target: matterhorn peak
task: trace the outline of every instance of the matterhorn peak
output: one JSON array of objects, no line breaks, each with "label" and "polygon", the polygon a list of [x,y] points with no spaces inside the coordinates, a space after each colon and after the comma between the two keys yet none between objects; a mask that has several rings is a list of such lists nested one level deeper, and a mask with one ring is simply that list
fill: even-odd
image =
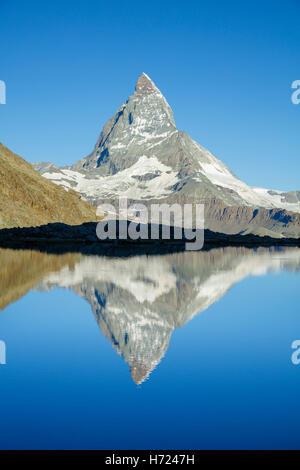
[{"label": "matterhorn peak", "polygon": [[155,92],[160,92],[153,82],[147,74],[143,72],[139,77],[137,81],[135,89],[137,93],[144,94],[149,94]]},{"label": "matterhorn peak", "polygon": [[[148,75],[143,72],[138,78],[134,92],[117,110],[114,116],[106,122],[93,150],[89,155],[70,167],[59,169],[47,163],[36,167],[41,174],[68,189],[74,189],[89,202],[98,205],[109,200],[116,201],[122,196],[132,200],[155,201],[160,199],[167,203],[180,202],[202,203],[207,207],[205,219],[206,228],[224,233],[234,233],[277,234],[298,236],[299,230],[295,231],[295,224],[291,222],[288,233],[284,224],[271,216],[268,210],[278,208],[300,213],[300,197],[295,193],[286,193],[259,188],[252,188],[237,178],[224,163],[191,139],[188,134],[177,129],[171,108],[163,95]],[[261,218],[252,215],[253,208],[263,209]],[[219,216],[225,208],[230,208],[233,216]],[[247,207],[244,212],[250,215],[239,217],[240,207]],[[139,368],[134,370],[134,376],[139,378],[142,374]]]}]

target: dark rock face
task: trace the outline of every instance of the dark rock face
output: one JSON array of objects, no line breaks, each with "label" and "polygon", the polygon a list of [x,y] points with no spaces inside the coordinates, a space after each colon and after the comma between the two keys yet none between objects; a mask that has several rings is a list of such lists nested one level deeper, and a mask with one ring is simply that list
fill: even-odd
[{"label": "dark rock face", "polygon": [[[186,243],[195,241],[187,237],[183,230],[182,235],[179,239],[176,233],[176,227],[170,227],[166,231],[166,226],[157,225],[158,239],[151,238],[152,229],[151,224],[141,224],[126,221],[128,234],[129,225],[133,225],[138,233],[147,233],[148,239],[141,238],[133,239],[120,237],[119,221],[114,221],[116,225],[116,239],[99,240],[97,236],[97,223],[87,223],[73,226],[60,223],[56,223],[35,227],[14,228],[0,230],[0,247],[32,248],[51,253],[62,253],[75,252],[127,256],[140,253],[145,254],[164,253],[173,251],[178,252],[185,250]],[[258,236],[251,233],[237,234],[228,234],[210,231],[206,229],[204,233],[204,243],[203,250],[216,246],[295,246],[300,246],[300,238],[292,237],[272,238],[268,236]],[[220,217],[220,223],[226,226],[227,220],[229,228],[231,218],[237,216],[236,212],[232,213],[225,208],[222,215],[221,211],[213,218]],[[251,216],[251,212],[240,215],[248,221]],[[269,212],[269,220],[272,225],[271,210]],[[107,224],[104,220],[99,224]],[[195,247],[194,252],[200,249]],[[193,246],[189,249],[193,252]]]}]

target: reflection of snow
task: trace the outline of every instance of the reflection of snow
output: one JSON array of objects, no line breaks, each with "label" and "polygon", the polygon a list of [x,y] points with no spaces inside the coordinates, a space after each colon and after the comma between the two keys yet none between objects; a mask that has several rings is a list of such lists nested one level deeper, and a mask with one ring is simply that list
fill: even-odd
[{"label": "reflection of snow", "polygon": [[[141,256],[125,259],[121,259],[92,256],[83,257],[72,269],[65,267],[60,271],[52,273],[43,280],[42,286],[53,285],[68,288],[90,281],[96,283],[100,281],[113,284],[129,292],[140,303],[146,302],[151,303],[155,302],[159,297],[176,289],[176,283],[180,280],[172,269],[172,258],[176,263],[176,254],[164,256]],[[300,249],[272,250],[265,249],[257,252],[249,249],[237,256],[233,256],[230,266],[220,268],[212,263],[210,274],[205,281],[200,281],[198,269],[194,269],[193,287],[197,294],[197,299],[202,299],[201,310],[208,307],[226,293],[231,286],[250,275],[257,276],[264,275],[270,272],[278,272],[283,269],[288,268],[290,264],[296,266],[300,265]],[[199,268],[203,267],[201,263],[202,252],[194,252],[193,257],[194,268],[197,267],[197,256],[199,261]],[[119,308],[110,306],[116,314]],[[230,248],[224,250],[224,253],[230,252]]]},{"label": "reflection of snow", "polygon": [[48,283],[67,288],[83,283],[85,281],[90,280],[95,282],[100,281],[112,283],[131,293],[135,297],[138,302],[153,302],[160,296],[168,292],[176,286],[176,275],[169,270],[169,265],[164,263],[163,257],[138,257],[127,259],[111,259],[93,256],[95,257],[84,257],[80,262],[76,264],[73,270],[68,267],[64,267],[60,272],[50,274],[44,281],[44,285]]},{"label": "reflection of snow", "polygon": [[193,317],[206,309],[217,301],[235,284],[250,275],[258,276],[285,269],[300,270],[300,249],[289,248],[285,249],[263,249],[253,250],[245,248],[222,248],[204,252],[189,252],[158,256],[139,256],[123,259],[92,256],[84,256],[72,268],[66,267],[47,276],[40,285],[44,290],[55,286],[71,288],[90,303],[99,326],[116,350],[130,366],[132,379],[137,383],[144,381],[161,360],[168,348],[172,333],[176,327],[182,326]]},{"label": "reflection of snow", "polygon": [[241,259],[237,258],[235,263],[228,269],[214,274],[207,279],[199,288],[197,297],[202,300],[203,304],[202,305],[203,309],[207,308],[222,297],[234,284],[249,276],[261,276],[270,273],[279,272],[289,266],[290,261],[296,265],[300,265],[300,250],[293,249],[290,251],[270,252],[259,255],[253,252]]}]

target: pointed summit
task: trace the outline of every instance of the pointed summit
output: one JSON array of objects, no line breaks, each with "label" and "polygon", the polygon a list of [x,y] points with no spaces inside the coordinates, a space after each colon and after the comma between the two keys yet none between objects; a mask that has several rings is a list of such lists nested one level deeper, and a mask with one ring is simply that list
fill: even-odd
[{"label": "pointed summit", "polygon": [[158,89],[148,75],[143,72],[138,79],[136,85],[135,89],[137,93],[144,94],[149,94],[154,92],[158,92],[160,93]]},{"label": "pointed summit", "polygon": [[[177,131],[171,108],[162,94],[148,75],[143,72],[137,80],[135,92],[121,106],[112,118],[107,121],[98,139],[93,152],[73,166],[73,170],[96,171],[98,175],[104,176],[113,175],[138,163],[143,165],[144,158],[148,166],[152,164],[146,159],[152,155],[151,150],[152,146],[160,144],[160,139],[164,139],[165,145],[168,149],[167,140],[172,137],[176,138]],[[168,164],[171,156],[164,148],[161,164]],[[168,176],[167,178],[171,185],[177,183],[177,178],[172,178],[172,182]],[[132,179],[142,185],[140,177]],[[106,187],[107,195],[111,192],[110,188]]]},{"label": "pointed summit", "polygon": [[151,372],[152,369],[148,370],[147,366],[137,363],[132,365],[130,371],[132,379],[135,383],[137,385],[139,385],[144,382]]}]

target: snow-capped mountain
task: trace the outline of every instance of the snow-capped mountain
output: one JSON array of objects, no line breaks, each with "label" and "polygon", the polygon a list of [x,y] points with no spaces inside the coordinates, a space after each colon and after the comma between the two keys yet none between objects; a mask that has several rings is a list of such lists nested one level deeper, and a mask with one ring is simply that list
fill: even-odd
[{"label": "snow-capped mountain", "polygon": [[[238,179],[221,161],[190,138],[188,134],[177,129],[171,108],[162,94],[149,77],[144,72],[138,79],[135,91],[110,120],[105,124],[92,153],[71,167],[59,168],[48,162],[33,165],[42,175],[67,189],[72,188],[81,194],[83,198],[95,205],[116,200],[121,196],[127,196],[128,200],[147,202],[182,202],[204,203],[206,207],[205,219],[207,228],[228,233],[253,233],[280,236],[300,236],[300,217],[295,214],[300,213],[300,202],[299,191],[287,193],[250,187]],[[284,211],[292,211],[295,215],[289,215]]]}]

